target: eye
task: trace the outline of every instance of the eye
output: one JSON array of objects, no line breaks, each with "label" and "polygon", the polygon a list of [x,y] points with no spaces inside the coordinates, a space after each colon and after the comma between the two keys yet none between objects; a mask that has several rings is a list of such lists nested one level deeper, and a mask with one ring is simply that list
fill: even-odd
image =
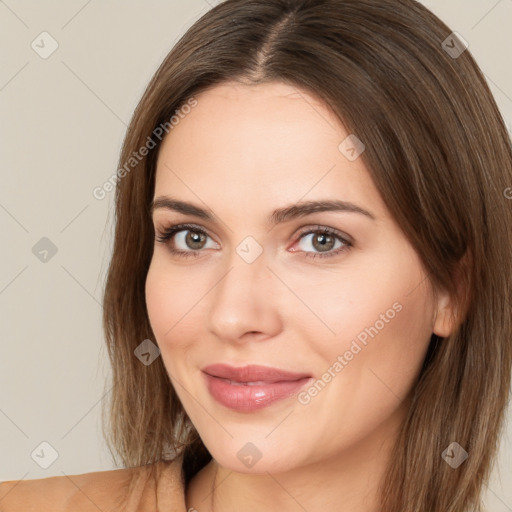
[{"label": "eye", "polygon": [[[348,236],[331,228],[317,226],[314,228],[308,228],[300,233],[298,245],[299,244],[301,250],[305,250],[307,245],[311,244],[313,248],[321,252],[316,252],[305,251],[305,257],[312,258],[327,258],[336,256],[349,250],[353,245]],[[339,244],[336,246],[336,241]]]},{"label": "eye", "polygon": [[[299,233],[299,241],[294,245],[300,245],[300,251],[292,249],[293,252],[303,252],[306,258],[324,258],[333,257],[349,250],[353,245],[348,236],[331,228],[317,226],[313,228],[306,228]],[[172,225],[158,232],[157,241],[168,245],[171,253],[179,257],[196,257],[200,256],[201,249],[208,248],[205,243],[209,236],[204,229],[196,225],[190,224],[180,224],[176,225]],[[315,249],[320,251],[316,253],[305,250],[308,243]],[[182,248],[176,248],[177,245]]]},{"label": "eye", "polygon": [[[156,240],[161,243],[168,244],[171,253],[181,257],[195,257],[199,256],[200,249],[204,248],[204,240],[210,237],[203,229],[195,225],[187,224],[179,224],[170,226],[161,231],[159,231]],[[175,249],[176,244],[186,248],[184,249]],[[171,238],[173,243],[170,245]],[[189,250],[185,249],[189,246]]]}]

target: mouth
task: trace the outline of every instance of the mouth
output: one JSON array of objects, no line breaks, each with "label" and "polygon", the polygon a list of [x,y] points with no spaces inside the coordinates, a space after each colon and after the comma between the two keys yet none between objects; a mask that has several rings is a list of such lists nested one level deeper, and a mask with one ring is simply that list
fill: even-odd
[{"label": "mouth", "polygon": [[236,368],[225,364],[214,364],[202,369],[210,395],[223,406],[239,412],[252,412],[268,406],[278,401],[283,400],[292,396],[313,379],[310,374],[292,372],[276,368],[254,365]]},{"label": "mouth", "polygon": [[262,383],[267,384],[285,381],[293,381],[312,376],[309,374],[292,372],[272,367],[256,365],[249,365],[242,367],[235,367],[225,364],[215,364],[204,367],[202,371],[211,376],[239,383]]},{"label": "mouth", "polygon": [[220,380],[228,383],[235,386],[251,386],[264,385],[273,384],[268,382],[263,381],[247,382],[241,382],[233,381],[229,379],[223,379],[219,377],[216,377]]}]

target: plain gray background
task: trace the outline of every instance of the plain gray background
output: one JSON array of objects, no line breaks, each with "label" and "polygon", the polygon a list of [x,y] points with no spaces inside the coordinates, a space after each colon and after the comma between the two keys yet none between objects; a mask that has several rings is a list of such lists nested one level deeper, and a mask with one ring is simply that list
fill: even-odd
[{"label": "plain gray background", "polygon": [[[100,426],[101,403],[110,393],[105,383],[109,370],[101,325],[102,291],[111,248],[113,192],[101,201],[93,198],[92,189],[103,184],[116,170],[120,147],[129,119],[150,77],[181,35],[216,2],[203,0],[131,1],[74,0],[65,2],[0,0],[0,74],[1,154],[0,225],[2,236],[0,275],[1,356],[0,361],[0,480],[29,479],[110,469],[114,467],[102,438]],[[424,4],[469,42],[469,47],[484,72],[509,127],[512,132],[512,0],[430,0]],[[510,424],[501,445],[499,462],[486,495],[486,502],[492,512],[512,512],[512,453]],[[40,443],[49,442],[58,456],[46,470],[38,465],[51,462],[52,449]],[[59,47],[46,57],[54,43]]]}]

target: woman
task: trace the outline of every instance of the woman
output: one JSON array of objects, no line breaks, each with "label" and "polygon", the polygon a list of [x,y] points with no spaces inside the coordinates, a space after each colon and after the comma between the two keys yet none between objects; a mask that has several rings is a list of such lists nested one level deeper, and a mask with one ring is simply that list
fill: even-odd
[{"label": "woman", "polygon": [[117,174],[115,243],[104,296],[104,325],[113,371],[113,389],[107,438],[126,469],[3,484],[0,488],[2,510],[119,510],[134,511],[329,510],[359,512],[462,512],[481,509],[481,493],[496,453],[509,392],[511,368],[512,215],[506,192],[512,184],[512,150],[505,125],[478,66],[462,40],[422,5],[410,0],[226,0],[198,20],[171,51],[151,81],[129,125]]}]

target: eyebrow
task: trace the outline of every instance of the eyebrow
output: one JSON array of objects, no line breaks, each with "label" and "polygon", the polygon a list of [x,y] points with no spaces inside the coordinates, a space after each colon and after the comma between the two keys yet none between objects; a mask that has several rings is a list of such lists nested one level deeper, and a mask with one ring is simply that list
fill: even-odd
[{"label": "eyebrow", "polygon": [[[376,221],[375,215],[368,211],[350,202],[339,200],[317,200],[315,201],[305,201],[293,204],[273,211],[267,220],[267,225],[274,225],[319,212],[344,212],[361,214]],[[168,196],[160,196],[153,200],[150,206],[151,216],[158,209],[163,209],[170,210],[187,215],[192,215],[208,221],[215,221],[215,216],[212,211],[204,209],[189,202],[177,200]]]}]

